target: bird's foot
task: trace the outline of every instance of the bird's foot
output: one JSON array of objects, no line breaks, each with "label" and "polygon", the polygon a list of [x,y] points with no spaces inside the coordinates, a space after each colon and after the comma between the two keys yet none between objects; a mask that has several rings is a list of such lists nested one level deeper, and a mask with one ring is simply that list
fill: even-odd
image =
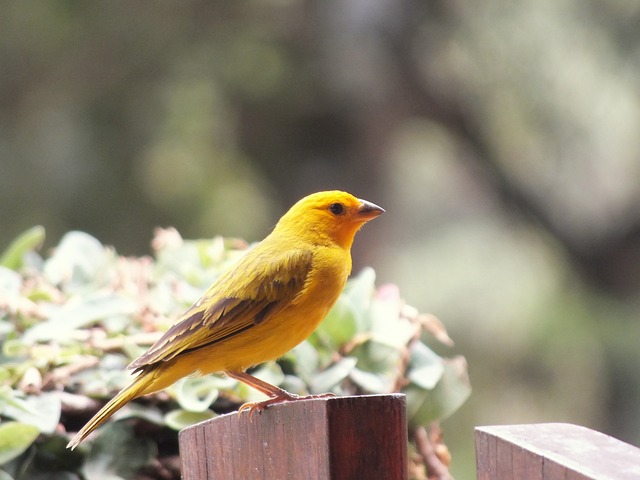
[{"label": "bird's foot", "polygon": [[309,395],[301,396],[284,391],[277,396],[276,396],[263,401],[255,402],[248,402],[242,405],[238,411],[238,415],[242,413],[243,411],[248,410],[250,420],[255,412],[261,412],[269,406],[275,404],[293,401],[323,398],[337,396],[333,393],[329,393]]}]

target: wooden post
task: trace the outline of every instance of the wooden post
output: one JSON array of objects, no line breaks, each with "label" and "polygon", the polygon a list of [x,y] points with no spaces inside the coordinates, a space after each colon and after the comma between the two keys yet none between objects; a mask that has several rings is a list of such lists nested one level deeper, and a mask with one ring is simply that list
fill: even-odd
[{"label": "wooden post", "polygon": [[227,480],[231,479],[274,480],[353,480],[372,479],[403,480],[407,479],[407,426],[404,394],[346,397],[328,397],[275,404],[258,413],[250,421],[248,413],[231,413],[188,427],[180,432],[179,441],[182,466],[182,479],[187,480]]},{"label": "wooden post", "polygon": [[476,436],[477,480],[505,480],[509,479],[532,480],[634,480],[640,479],[640,449],[598,432],[579,426],[568,424],[533,424],[479,427],[475,429]]}]

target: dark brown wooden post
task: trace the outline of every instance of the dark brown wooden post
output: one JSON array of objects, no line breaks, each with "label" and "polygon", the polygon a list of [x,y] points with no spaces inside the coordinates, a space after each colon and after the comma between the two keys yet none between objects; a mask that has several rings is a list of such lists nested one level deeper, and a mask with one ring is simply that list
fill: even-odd
[{"label": "dark brown wooden post", "polygon": [[329,397],[289,402],[273,405],[249,419],[248,413],[224,415],[181,430],[179,438],[183,480],[229,480],[236,479],[267,480],[355,480],[370,479],[403,480],[407,479],[407,431],[405,401],[404,395],[393,394],[349,397]]},{"label": "dark brown wooden post", "polygon": [[584,427],[568,424],[531,424],[529,425],[514,425],[478,427],[475,432],[477,464],[477,480],[483,480],[635,480],[640,479],[640,449],[603,434]]}]

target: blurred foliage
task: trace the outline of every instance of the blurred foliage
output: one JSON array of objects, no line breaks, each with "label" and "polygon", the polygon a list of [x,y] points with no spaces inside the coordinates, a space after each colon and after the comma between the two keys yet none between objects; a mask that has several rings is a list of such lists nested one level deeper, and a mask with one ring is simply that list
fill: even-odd
[{"label": "blurred foliage", "polygon": [[[262,394],[235,380],[214,375],[184,378],[165,391],[132,402],[74,452],[64,449],[71,433],[131,379],[125,367],[159,337],[183,310],[195,301],[212,280],[249,248],[243,241],[218,237],[211,240],[183,241],[175,229],[158,230],[153,241],[154,257],[123,257],[88,234],[75,231],[66,234],[48,257],[42,258],[34,249],[44,241],[44,230],[38,226],[20,235],[0,256],[0,337],[3,343],[0,364],[0,471],[7,479],[72,478],[177,478],[177,431],[192,424],[236,409],[242,402],[260,399]],[[408,423],[414,451],[420,453],[426,446],[415,442],[415,432],[440,432],[438,423],[459,408],[471,393],[464,357],[444,358],[433,352],[423,341],[435,340],[450,346],[452,342],[436,316],[422,314],[402,301],[397,287],[389,284],[376,288],[374,271],[368,267],[350,280],[334,308],[310,338],[275,363],[260,365],[251,372],[258,377],[298,394],[332,392],[341,395],[351,395],[402,392],[407,396]],[[429,462],[418,454],[412,456],[412,478],[425,478]],[[432,448],[443,452],[430,460],[448,464],[447,450],[440,436],[433,436]]]},{"label": "blurred foliage", "polygon": [[475,425],[556,421],[578,423],[640,445],[640,386],[636,366],[640,364],[640,146],[640,3],[636,0],[538,0],[534,1],[378,0],[253,0],[244,2],[164,1],[59,2],[47,1],[4,4],[0,58],[0,245],[32,225],[43,224],[52,240],[71,230],[85,230],[128,256],[147,252],[148,232],[158,225],[173,225],[188,239],[217,234],[259,239],[283,210],[306,193],[340,187],[384,206],[389,215],[367,227],[366,248],[354,247],[354,265],[375,265],[378,278],[396,283],[412,306],[438,312],[470,364],[475,393],[450,423],[446,441],[455,453],[452,469],[458,478],[474,477],[473,429]]}]

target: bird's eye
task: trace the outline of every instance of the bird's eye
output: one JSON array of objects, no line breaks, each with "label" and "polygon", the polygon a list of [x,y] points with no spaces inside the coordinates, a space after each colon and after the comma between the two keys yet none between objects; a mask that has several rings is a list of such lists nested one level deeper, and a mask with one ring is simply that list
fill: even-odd
[{"label": "bird's eye", "polygon": [[345,209],[343,204],[339,203],[334,203],[329,206],[329,209],[333,215],[341,215],[344,213]]}]

